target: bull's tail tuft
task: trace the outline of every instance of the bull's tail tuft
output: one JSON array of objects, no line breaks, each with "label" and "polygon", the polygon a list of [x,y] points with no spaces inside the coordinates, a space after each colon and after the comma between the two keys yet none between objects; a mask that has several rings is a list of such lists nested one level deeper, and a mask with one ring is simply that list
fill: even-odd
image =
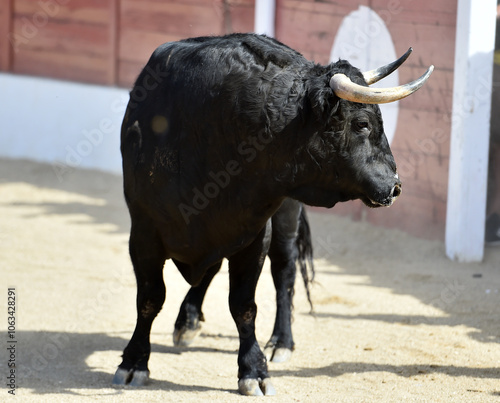
[{"label": "bull's tail tuft", "polygon": [[299,223],[298,234],[296,240],[296,244],[299,254],[297,259],[304,284],[308,300],[311,308],[311,313],[313,310],[313,304],[311,299],[310,284],[314,281],[315,273],[313,258],[313,251],[310,228],[305,209],[303,206],[299,219]]}]

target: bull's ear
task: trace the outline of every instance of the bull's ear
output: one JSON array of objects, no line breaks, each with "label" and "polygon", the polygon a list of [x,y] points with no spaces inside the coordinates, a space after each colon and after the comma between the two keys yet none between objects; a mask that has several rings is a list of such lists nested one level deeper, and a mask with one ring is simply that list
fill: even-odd
[{"label": "bull's ear", "polygon": [[322,82],[321,85],[313,85],[309,87],[308,92],[309,101],[313,112],[316,117],[320,120],[326,120],[330,117],[333,112],[337,110],[340,99],[334,92],[329,85],[325,85]]}]

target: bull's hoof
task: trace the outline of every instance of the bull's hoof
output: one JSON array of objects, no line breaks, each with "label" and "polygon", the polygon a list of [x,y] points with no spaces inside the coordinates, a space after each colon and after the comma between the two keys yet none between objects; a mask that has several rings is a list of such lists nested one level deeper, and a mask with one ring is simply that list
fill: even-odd
[{"label": "bull's hoof", "polygon": [[271,396],[276,395],[276,391],[269,377],[264,379],[265,380],[260,380],[248,378],[245,379],[240,379],[238,382],[238,390],[240,394],[248,396]]},{"label": "bull's hoof", "polygon": [[282,363],[290,360],[290,359],[292,355],[292,350],[288,348],[284,347],[277,348],[274,346],[269,346],[264,349],[264,354],[267,360],[267,361],[271,361],[275,363]]},{"label": "bull's hoof", "polygon": [[131,381],[129,383],[130,386],[134,386],[135,387],[139,386],[143,386],[147,384],[149,380],[149,371],[134,371],[132,377]]},{"label": "bull's hoof", "polygon": [[143,386],[147,384],[149,379],[149,371],[141,371],[127,370],[120,368],[118,368],[113,378],[112,383],[114,385],[128,385],[136,387]]},{"label": "bull's hoof", "polygon": [[128,384],[129,380],[129,379],[132,375],[132,370],[127,370],[119,368],[118,368],[112,380],[112,384],[115,385],[124,385]]},{"label": "bull's hoof", "polygon": [[199,324],[196,328],[190,329],[186,327],[182,327],[181,329],[174,329],[173,340],[174,346],[179,347],[187,347],[191,344],[201,331],[201,325]]}]

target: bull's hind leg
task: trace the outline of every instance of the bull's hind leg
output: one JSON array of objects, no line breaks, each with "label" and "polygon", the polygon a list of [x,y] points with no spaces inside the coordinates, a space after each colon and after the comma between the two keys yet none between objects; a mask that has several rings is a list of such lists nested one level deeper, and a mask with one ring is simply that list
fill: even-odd
[{"label": "bull's hind leg", "polygon": [[291,327],[294,287],[296,276],[296,266],[298,262],[309,302],[312,306],[309,289],[309,285],[314,276],[313,254],[310,229],[305,211],[301,203],[287,198],[272,219],[272,239],[269,254],[271,262],[271,270],[276,291],[277,310],[275,323],[272,335],[264,350],[267,359],[276,362],[283,362],[290,359],[294,346]]},{"label": "bull's hind leg", "polygon": [[161,309],[165,298],[166,291],[162,275],[163,267],[166,258],[165,251],[160,238],[153,227],[141,222],[135,223],[133,219],[129,244],[130,254],[137,282],[137,321],[133,335],[123,353],[123,359],[116,372],[112,382],[117,385],[143,386],[149,378],[148,362],[151,350],[150,341],[150,331],[154,319]]},{"label": "bull's hind leg", "polygon": [[173,336],[174,345],[184,347],[189,346],[201,330],[201,321],[204,321],[204,317],[202,311],[202,304],[208,288],[212,280],[219,270],[221,266],[221,261],[215,265],[209,268],[207,272],[198,286],[191,287],[186,296],[180,308],[178,316],[176,320]]},{"label": "bull's hind leg", "polygon": [[272,275],[276,291],[276,300],[277,306],[275,323],[272,335],[265,347],[264,352],[268,360],[275,362],[284,362],[290,360],[294,346],[291,327],[291,314],[296,274],[296,263],[299,253],[296,241],[298,235],[301,204],[288,198],[272,218],[272,239],[269,254]]},{"label": "bull's hind leg", "polygon": [[229,259],[229,267],[230,287],[229,300],[230,310],[238,331],[240,344],[238,356],[238,387],[240,393],[246,395],[274,395],[275,391],[268,374],[266,359],[257,342],[255,334],[255,321],[257,310],[255,302],[255,292],[257,283],[267,251],[269,247],[271,226],[269,224],[250,245]]}]

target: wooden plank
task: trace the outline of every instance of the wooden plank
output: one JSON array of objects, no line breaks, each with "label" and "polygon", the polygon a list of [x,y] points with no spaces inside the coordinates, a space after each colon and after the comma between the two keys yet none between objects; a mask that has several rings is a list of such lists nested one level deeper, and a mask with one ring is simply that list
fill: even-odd
[{"label": "wooden plank", "polygon": [[[406,153],[407,151],[415,153],[423,153],[427,155],[435,155],[441,158],[449,156],[449,135],[451,124],[449,114],[444,114],[425,111],[417,111],[410,109],[400,109],[398,119],[398,128],[391,145],[394,154],[401,152]],[[405,159],[404,164],[412,164]]]},{"label": "wooden plank", "polygon": [[[107,25],[109,17],[108,13],[111,0],[74,0],[63,2],[41,2],[38,0],[15,0],[14,11],[16,15],[26,17],[28,21],[39,28],[46,23],[45,20],[56,20],[76,22],[85,22],[91,24]],[[51,6],[44,5],[47,3]]]},{"label": "wooden plank", "polygon": [[125,61],[134,62],[145,65],[154,50],[160,45],[166,42],[175,41],[182,38],[178,35],[168,34],[143,30],[131,29],[125,29],[121,32],[119,46],[118,57],[120,61]]},{"label": "wooden plank", "polygon": [[374,10],[379,14],[389,28],[391,22],[396,21],[400,23],[413,24],[434,25],[456,27],[456,14],[448,13],[449,12],[442,13],[420,10],[418,12],[411,10],[404,9],[400,12],[396,14],[392,14],[386,10],[374,8]]},{"label": "wooden plank", "polygon": [[351,0],[327,1],[316,2],[312,0],[277,0],[277,6],[279,10],[284,9],[293,9],[305,12],[310,12],[324,14],[329,14],[345,16],[363,5],[368,6],[378,13],[387,25],[394,21],[410,23],[422,23],[440,25],[450,25],[454,26],[456,22],[456,0],[445,0],[441,1],[427,0],[420,1],[408,0],[375,0],[354,2]]},{"label": "wooden plank", "polygon": [[[74,0],[63,5],[56,3],[45,3],[28,0],[19,0],[15,5],[15,15],[13,23],[13,32],[20,38],[13,61],[13,71],[28,74],[38,75],[103,84],[116,84],[116,76],[117,8],[119,0],[91,1]],[[47,8],[47,4],[51,4],[51,8]]]},{"label": "wooden plank", "polygon": [[100,84],[108,84],[108,61],[106,57],[88,54],[78,53],[59,52],[54,50],[48,50],[26,49],[18,54],[14,60],[13,71],[23,74],[37,75],[47,77]]},{"label": "wooden plank", "polygon": [[[171,5],[177,4],[188,5],[201,6],[205,7],[208,6],[216,8],[219,8],[224,0],[126,0],[127,2],[132,3],[134,2],[138,4],[145,3],[143,2],[157,3],[163,7],[167,8]],[[229,1],[233,2],[238,2],[238,0],[230,0]],[[249,1],[247,0],[239,0],[240,1]]]},{"label": "wooden plank", "polygon": [[408,150],[404,153],[400,152],[395,152],[395,158],[403,185],[405,194],[414,195],[423,198],[433,199],[436,198],[446,203],[448,179],[448,164],[449,160],[447,156],[436,156],[412,150]]},{"label": "wooden plank", "polygon": [[173,2],[163,2],[159,3],[151,0],[138,1],[130,0],[123,0],[121,4],[120,19],[121,30],[132,29],[140,30],[145,29],[149,31],[176,34],[182,37],[198,36],[203,35],[218,35],[224,33],[223,14],[222,9],[209,3],[204,5],[194,4],[188,4]]},{"label": "wooden plank", "polygon": [[[218,7],[222,2],[208,6],[206,1],[191,1],[187,2],[171,0],[167,2],[151,0],[146,1],[124,0],[121,7],[120,34],[118,48],[118,85],[130,87],[156,47],[163,43],[182,39],[188,36],[206,34],[210,28],[199,27],[194,30],[190,27],[186,30],[185,26],[192,25],[193,20],[205,15],[206,20],[207,12],[213,16],[217,14],[218,22],[209,22],[209,26],[214,27],[218,30],[222,30],[223,24],[222,15],[218,15],[219,11]],[[233,32],[251,32],[253,28],[253,0],[226,0],[229,6],[231,25]],[[149,13],[160,14],[160,16],[153,16],[161,21],[161,28],[156,24],[147,23],[151,17]],[[136,20],[137,12],[142,15],[142,23]],[[185,5],[195,6],[194,11]],[[136,19],[131,23],[130,18]],[[171,24],[172,19],[177,20]],[[178,7],[172,8],[172,4]],[[179,22],[182,18],[184,22]],[[221,31],[216,33],[226,33]]]},{"label": "wooden plank", "polygon": [[284,9],[323,15],[335,15],[344,17],[345,16],[352,11],[356,10],[361,5],[369,6],[369,0],[362,0],[354,2],[352,0],[326,1],[315,1],[293,0],[277,0],[277,11],[286,10]]},{"label": "wooden plank", "polygon": [[[120,4],[119,25],[120,34],[118,48],[118,74],[117,79],[118,85],[130,87],[155,48],[163,43],[193,36],[208,35],[216,35],[225,33],[224,13],[222,0],[211,2],[196,0],[183,1],[177,0],[160,1],[152,0],[122,0]],[[247,4],[239,0],[235,4]]]},{"label": "wooden plank", "polygon": [[11,67],[12,57],[12,47],[10,41],[10,34],[12,23],[12,0],[5,0],[2,5],[0,9],[0,71],[9,71]]},{"label": "wooden plank", "polygon": [[[425,111],[441,113],[447,115],[451,112],[453,97],[453,71],[436,68],[429,79],[424,86],[413,95],[400,101],[400,108],[416,111]],[[399,83],[404,84],[416,79],[426,71],[427,66],[417,67],[406,66],[406,62],[399,70]]]},{"label": "wooden plank", "polygon": [[394,21],[409,23],[416,23],[432,25],[442,25],[455,26],[456,22],[457,0],[442,0],[438,1],[432,0],[421,0],[417,1],[411,0],[372,0],[370,7],[378,13],[387,25]]},{"label": "wooden plank", "polygon": [[392,12],[395,13],[401,12],[405,10],[414,12],[415,13],[428,12],[426,11],[437,13],[448,13],[456,15],[457,11],[457,0],[442,0],[438,1],[432,0],[417,0],[419,1],[411,0],[371,0],[370,4],[373,9],[378,8],[383,9],[387,9]]},{"label": "wooden plank", "polygon": [[131,89],[133,85],[138,76],[145,64],[145,62],[140,63],[138,62],[134,62],[121,60],[118,64],[118,80],[117,85],[121,87],[127,88]]},{"label": "wooden plank", "polygon": [[253,32],[254,28],[254,7],[253,3],[240,1],[239,3],[234,2],[230,2],[230,15],[232,28],[232,32]]},{"label": "wooden plank", "polygon": [[[74,53],[78,52],[81,53],[105,56],[109,51],[109,36],[108,27],[99,25],[94,26],[79,22],[74,22],[70,24],[60,21],[55,20],[49,22],[41,29],[37,30],[35,35],[26,38],[19,46],[20,53],[25,49],[44,49],[48,51],[57,50],[60,52]],[[23,18],[16,17],[13,22],[14,24],[13,28],[15,33],[22,35],[24,23]]]},{"label": "wooden plank", "polygon": [[452,26],[429,25],[423,24],[409,24],[405,22],[394,21],[388,27],[392,37],[394,38],[397,54],[403,54],[410,46],[414,48],[414,52],[405,64],[405,66],[428,66],[433,63],[437,68],[453,70],[454,66],[454,47],[449,45],[455,42],[456,29]]},{"label": "wooden plank", "polygon": [[425,111],[418,111],[400,108],[398,119],[398,126],[391,147],[395,156],[400,152],[406,153],[408,152],[421,153],[443,157],[448,157],[449,153],[449,135],[451,122],[448,114]]},{"label": "wooden plank", "polygon": [[[170,0],[168,2],[151,0],[145,1],[125,0],[121,3],[120,18],[120,34],[118,50],[118,85],[130,87],[156,47],[165,42],[180,40],[186,37],[214,33],[223,35],[223,13],[221,13],[222,1],[209,4],[205,1],[189,1],[189,2]],[[253,0],[228,0],[232,30],[240,32],[253,31]],[[201,25],[195,22],[200,19],[204,20]]]},{"label": "wooden plank", "polygon": [[108,36],[109,36],[107,45],[108,49],[107,51],[108,59],[107,84],[112,85],[116,85],[118,78],[118,68],[119,36],[120,32],[119,21],[119,0],[110,0],[108,7],[109,22],[108,27]]},{"label": "wooden plank", "polygon": [[282,41],[291,47],[304,54],[305,57],[316,62],[325,64],[329,62],[329,58],[335,35],[343,17],[333,15],[305,12],[295,9],[281,9],[278,14],[276,28],[276,38]]},{"label": "wooden plank", "polygon": [[254,8],[255,6],[255,0],[223,0],[225,1],[232,7],[249,7]]}]

